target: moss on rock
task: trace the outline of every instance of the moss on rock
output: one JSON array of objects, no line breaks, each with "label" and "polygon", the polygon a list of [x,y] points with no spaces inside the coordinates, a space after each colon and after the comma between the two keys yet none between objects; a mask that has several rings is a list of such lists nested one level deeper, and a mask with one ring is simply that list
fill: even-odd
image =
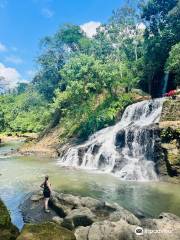
[{"label": "moss on rock", "polygon": [[62,227],[57,224],[50,222],[44,222],[46,223],[36,224],[27,224],[24,226],[20,235],[17,239],[18,240],[74,240],[76,239],[73,233],[70,231]]},{"label": "moss on rock", "polygon": [[159,125],[160,129],[161,146],[163,151],[163,159],[166,164],[168,174],[171,176],[180,176],[180,110],[179,112],[180,106],[180,101],[178,100],[166,100],[163,105],[162,113],[161,118]]},{"label": "moss on rock", "polygon": [[0,240],[15,240],[17,237],[19,233],[17,228],[11,223],[11,219],[8,211],[6,207],[2,201],[0,199]]},{"label": "moss on rock", "polygon": [[180,110],[179,112],[180,106],[180,101],[178,100],[173,100],[169,99],[164,102],[161,116],[161,120],[159,121],[179,121],[180,119]]}]

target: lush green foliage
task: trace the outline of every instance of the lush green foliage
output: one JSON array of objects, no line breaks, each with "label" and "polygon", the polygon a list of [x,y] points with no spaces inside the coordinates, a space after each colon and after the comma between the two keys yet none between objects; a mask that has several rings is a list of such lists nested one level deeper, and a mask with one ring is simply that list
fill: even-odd
[{"label": "lush green foliage", "polygon": [[[52,36],[46,37],[41,41],[40,48],[40,53],[37,58],[38,70],[31,84],[20,84],[14,93],[2,95],[0,98],[0,131],[4,131],[39,132],[48,127],[50,128],[59,124],[61,128],[61,137],[66,139],[70,137],[78,136],[84,139],[97,130],[112,124],[116,121],[118,115],[128,104],[132,103],[133,99],[132,88],[140,87],[142,89],[148,91],[148,89],[153,96],[155,91],[160,91],[162,83],[160,76],[167,70],[174,74],[176,78],[177,84],[179,84],[180,74],[180,58],[179,60],[180,47],[179,43],[180,39],[180,0],[151,0],[147,1],[141,1],[141,7],[136,3],[139,1],[134,1],[114,11],[109,21],[97,29],[97,35],[89,39],[79,26],[68,24],[63,26]],[[160,84],[154,86],[153,82]],[[0,79],[3,84],[4,80]]]},{"label": "lush green foliage", "polygon": [[[60,126],[62,129],[61,136],[63,139],[67,139],[71,137],[78,136],[82,139],[85,139],[91,134],[98,130],[113,124],[116,120],[119,114],[121,114],[125,107],[133,102],[133,95],[125,93],[116,97],[112,96],[108,93],[104,93],[97,95],[92,95],[85,101],[77,102],[73,102],[71,98],[68,99],[68,95],[64,93],[57,96],[55,104],[61,107],[61,117]],[[69,100],[71,104],[67,104]]]},{"label": "lush green foliage", "polygon": [[0,96],[0,107],[1,105],[0,116],[1,130],[5,130],[8,132],[12,131],[13,132],[38,132],[42,130],[47,124],[50,119],[50,115],[47,111],[47,106],[48,108],[47,102],[36,92],[32,90],[28,90],[28,91],[19,95],[11,94],[9,94],[4,96]]},{"label": "lush green foliage", "polygon": [[[146,25],[145,35],[145,41],[144,45],[145,49],[144,56],[144,68],[143,72],[144,78],[144,82],[146,82],[152,95],[156,88],[161,87],[161,81],[164,69],[165,64],[169,54],[169,52],[172,46],[180,41],[180,34],[179,36],[180,28],[180,0],[150,0],[143,8],[143,12],[142,17]],[[153,82],[159,83],[154,86]]]},{"label": "lush green foliage", "polygon": [[176,78],[177,85],[180,85],[180,43],[179,43],[175,45],[174,45],[171,50],[169,54],[169,58],[167,60],[166,66],[166,70],[167,70],[175,74],[175,78]]}]

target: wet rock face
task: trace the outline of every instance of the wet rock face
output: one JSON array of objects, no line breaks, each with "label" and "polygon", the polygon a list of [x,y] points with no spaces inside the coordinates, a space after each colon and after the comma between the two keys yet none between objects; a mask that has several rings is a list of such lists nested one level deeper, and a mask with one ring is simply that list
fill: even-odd
[{"label": "wet rock face", "polygon": [[125,147],[125,130],[124,129],[120,130],[116,135],[115,144],[116,147],[121,149],[121,148]]},{"label": "wet rock face", "polygon": [[0,240],[15,240],[19,234],[19,232],[17,228],[11,223],[11,219],[9,213],[7,209],[1,200],[0,201]]},{"label": "wet rock face", "polygon": [[160,146],[158,150],[159,154],[159,163],[160,175],[163,176],[167,176],[176,177],[177,180],[180,179],[180,110],[179,112],[180,106],[180,100],[168,100],[164,102],[163,107],[161,118],[159,125],[160,129]]},{"label": "wet rock face", "polygon": [[99,158],[98,165],[98,169],[103,170],[109,163],[108,157],[103,154],[101,154]]},{"label": "wet rock face", "polygon": [[100,144],[95,144],[93,147],[92,153],[93,155],[97,154],[101,146]]}]

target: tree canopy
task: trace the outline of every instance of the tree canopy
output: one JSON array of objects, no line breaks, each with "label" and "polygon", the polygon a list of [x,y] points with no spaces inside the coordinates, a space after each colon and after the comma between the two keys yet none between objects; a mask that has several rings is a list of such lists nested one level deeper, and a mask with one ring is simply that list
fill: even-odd
[{"label": "tree canopy", "polygon": [[[107,22],[96,29],[96,35],[90,38],[83,31],[80,26],[69,24],[62,25],[54,35],[44,37],[40,42],[40,54],[36,57],[37,69],[35,76],[30,84],[21,83],[14,92],[4,94],[0,96],[0,131],[23,131],[40,132],[49,126],[54,126],[60,124],[63,130],[60,137],[73,137],[75,134],[84,138],[97,130],[114,123],[119,113],[122,109],[133,101],[133,93],[130,91],[134,88],[139,88],[154,96],[159,96],[163,83],[163,73],[169,71],[173,77],[176,85],[180,85],[180,44],[180,0],[150,0],[148,1],[133,1],[129,1],[122,7],[113,11],[112,15]],[[0,92],[5,82],[3,78],[0,78]]]}]

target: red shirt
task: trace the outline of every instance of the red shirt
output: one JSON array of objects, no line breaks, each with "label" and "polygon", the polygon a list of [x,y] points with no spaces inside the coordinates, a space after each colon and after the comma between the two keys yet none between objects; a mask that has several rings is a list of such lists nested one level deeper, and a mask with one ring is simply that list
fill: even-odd
[{"label": "red shirt", "polygon": [[176,94],[176,90],[173,90],[169,91],[169,92],[164,95],[169,97],[172,96]]}]

